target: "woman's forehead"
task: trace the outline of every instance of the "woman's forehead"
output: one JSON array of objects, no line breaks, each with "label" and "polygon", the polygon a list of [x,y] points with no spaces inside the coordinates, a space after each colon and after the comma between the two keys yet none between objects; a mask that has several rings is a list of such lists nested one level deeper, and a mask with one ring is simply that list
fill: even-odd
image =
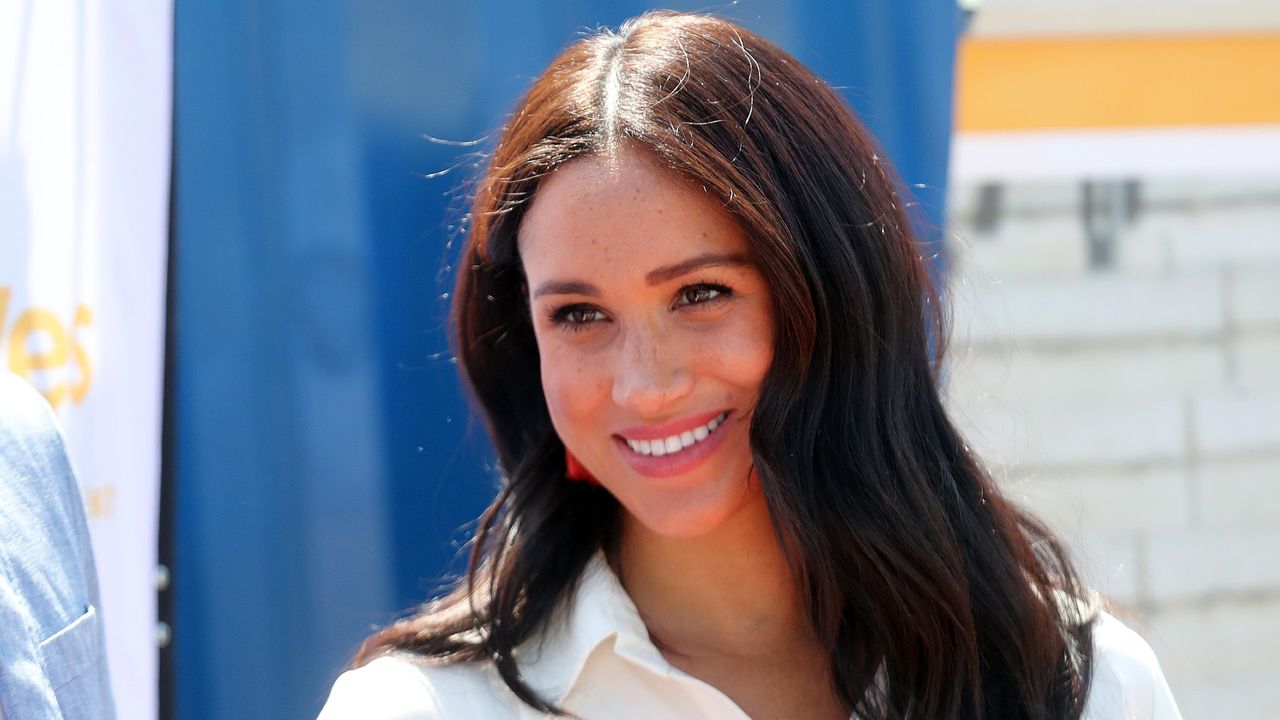
[{"label": "woman's forehead", "polygon": [[733,215],[726,210],[720,200],[683,175],[665,167],[646,152],[627,150],[616,153],[584,157],[570,161],[543,180],[519,229],[519,250],[527,271],[537,272],[538,266],[560,267],[598,262],[645,262],[647,253],[659,255],[668,260],[672,254],[687,255],[709,252],[751,254],[748,239]]}]

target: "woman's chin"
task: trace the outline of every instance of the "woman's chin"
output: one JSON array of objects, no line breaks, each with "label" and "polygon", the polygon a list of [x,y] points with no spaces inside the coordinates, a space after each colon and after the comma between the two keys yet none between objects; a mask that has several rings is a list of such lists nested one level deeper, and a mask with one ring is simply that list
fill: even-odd
[{"label": "woman's chin", "polygon": [[746,507],[754,501],[763,502],[763,496],[758,492],[752,492],[744,482],[726,482],[662,491],[650,491],[623,503],[630,520],[639,525],[649,534],[672,539],[692,539],[710,535],[726,525]]}]

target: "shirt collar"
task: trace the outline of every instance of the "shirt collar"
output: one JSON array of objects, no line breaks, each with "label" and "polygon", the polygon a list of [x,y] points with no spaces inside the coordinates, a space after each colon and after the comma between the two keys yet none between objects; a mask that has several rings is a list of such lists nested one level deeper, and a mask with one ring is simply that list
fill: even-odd
[{"label": "shirt collar", "polygon": [[558,705],[568,695],[592,652],[603,643],[610,643],[613,652],[664,676],[671,675],[672,667],[653,644],[636,607],[601,552],[597,551],[586,564],[573,597],[551,619],[539,642],[517,651],[517,660],[522,674],[531,687],[546,697],[555,697]]}]

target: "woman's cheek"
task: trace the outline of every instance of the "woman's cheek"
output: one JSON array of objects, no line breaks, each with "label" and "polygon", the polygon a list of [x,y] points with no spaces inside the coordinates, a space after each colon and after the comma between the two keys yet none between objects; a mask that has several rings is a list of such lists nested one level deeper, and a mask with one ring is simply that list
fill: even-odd
[{"label": "woman's cheek", "polygon": [[769,314],[757,312],[739,314],[710,340],[709,346],[712,351],[710,361],[730,384],[742,387],[756,387],[762,382],[772,361],[773,345],[772,323]]},{"label": "woman's cheek", "polygon": [[553,423],[562,438],[570,442],[590,425],[600,411],[597,400],[602,380],[598,369],[570,353],[557,353],[555,358],[543,358],[542,374],[544,394]]},{"label": "woman's cheek", "polygon": [[548,363],[547,358],[543,358],[542,378],[544,394],[553,423],[562,436],[570,429],[566,424],[573,414],[572,383],[568,382],[563,364],[553,361]]}]

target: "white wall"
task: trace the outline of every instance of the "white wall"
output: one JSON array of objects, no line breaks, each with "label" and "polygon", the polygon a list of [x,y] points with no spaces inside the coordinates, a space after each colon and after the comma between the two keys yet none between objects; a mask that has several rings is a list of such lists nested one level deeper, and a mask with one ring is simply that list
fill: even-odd
[{"label": "white wall", "polygon": [[1197,34],[1210,33],[1259,32],[1280,28],[1280,4],[1272,0],[960,0],[961,6],[974,9],[976,14],[968,30],[975,35],[987,37],[1025,37],[1067,35],[1130,34],[1191,32]]},{"label": "white wall", "polygon": [[955,316],[948,393],[957,420],[1010,492],[1052,523],[1076,550],[1088,577],[1128,609],[1126,618],[1155,648],[1186,718],[1275,718],[1280,700],[1280,559],[1280,178],[1231,181],[1160,181],[1143,184],[1144,210],[1119,236],[1112,268],[1089,269],[1078,183],[1043,183],[1006,189],[1002,214],[989,230],[975,228],[976,187],[960,185],[953,190],[952,301]]}]

